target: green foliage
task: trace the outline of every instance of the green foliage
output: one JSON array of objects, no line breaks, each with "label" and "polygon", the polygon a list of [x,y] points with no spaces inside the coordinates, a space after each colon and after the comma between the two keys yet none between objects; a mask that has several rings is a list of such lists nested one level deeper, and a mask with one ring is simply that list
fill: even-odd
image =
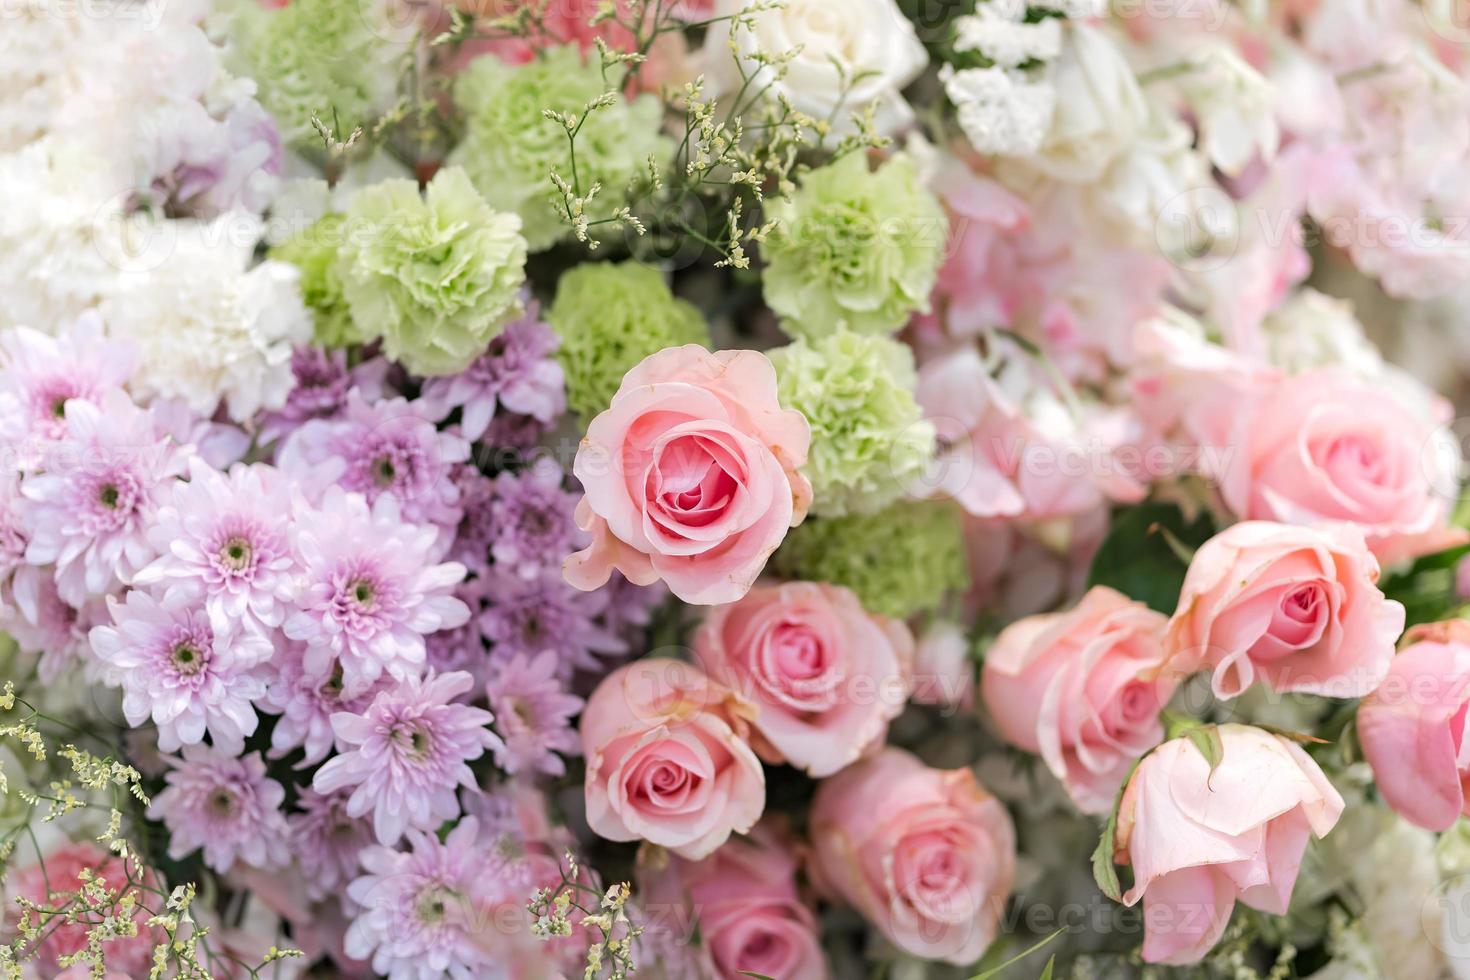
[{"label": "green foliage", "polygon": [[1187,569],[1187,552],[1199,547],[1215,533],[1214,521],[1203,511],[1191,522],[1175,504],[1156,502],[1145,502],[1116,512],[1109,532],[1094,558],[1088,577],[1088,586],[1108,586],[1167,615],[1175,611]]}]

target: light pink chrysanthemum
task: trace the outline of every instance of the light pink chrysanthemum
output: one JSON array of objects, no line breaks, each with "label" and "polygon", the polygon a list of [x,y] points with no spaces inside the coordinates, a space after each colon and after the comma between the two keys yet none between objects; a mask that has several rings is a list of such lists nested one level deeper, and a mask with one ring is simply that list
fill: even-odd
[{"label": "light pink chrysanthemum", "polygon": [[310,897],[316,901],[339,893],[339,889],[360,874],[362,852],[374,844],[371,824],[361,818],[349,816],[346,809],[349,794],[345,792],[322,794],[309,787],[302,787],[296,801],[300,811],[288,817],[291,848],[302,870]]},{"label": "light pink chrysanthemum", "polygon": [[183,467],[183,455],[171,441],[157,432],[149,414],[135,406],[118,390],[106,394],[101,406],[78,400],[67,402],[65,438],[48,446],[43,472],[25,477],[20,490],[29,502],[30,539],[25,560],[38,565],[54,563],[62,597],[77,607],[89,597],[111,592],[120,579],[123,583],[154,556],[146,536],[158,507]]},{"label": "light pink chrysanthemum", "polygon": [[397,499],[404,519],[412,523],[432,523],[443,530],[442,543],[446,546],[462,515],[458,485],[453,478],[454,465],[469,458],[469,443],[457,434],[438,430],[417,405],[398,397],[369,403],[356,388],[349,393],[344,408],[337,417],[308,421],[286,439],[277,454],[277,465],[304,487],[308,497],[315,499],[331,485],[362,494],[371,504],[383,495]]},{"label": "light pink chrysanthemum", "polygon": [[286,641],[277,652],[267,670],[266,692],[257,705],[264,711],[280,715],[271,734],[270,758],[282,758],[298,747],[304,751],[304,757],[294,768],[307,768],[321,761],[338,744],[331,722],[331,715],[343,711],[360,714],[371,701],[374,695],[391,684],[389,677],[381,676],[363,693],[351,698],[344,697],[342,668],[333,660],[324,672],[308,669],[305,661],[306,647],[299,642]]},{"label": "light pink chrysanthemum", "polygon": [[558,754],[575,755],[579,750],[579,738],[570,721],[584,706],[584,700],[568,693],[558,676],[559,662],[557,655],[549,650],[529,659],[519,655],[496,671],[487,686],[490,705],[496,718],[495,726],[504,743],[494,749],[496,761],[511,774],[533,771],[559,776],[565,774],[565,764]]},{"label": "light pink chrysanthemum", "polygon": [[28,327],[15,327],[0,334],[0,439],[10,451],[20,454],[9,462],[28,469],[43,443],[66,437],[65,405],[70,400],[82,400],[99,406],[107,392],[121,389],[132,369],[136,354],[130,345],[104,339],[102,321],[94,311],[81,316],[74,325],[53,338]]},{"label": "light pink chrysanthemum", "polygon": [[267,777],[265,764],[258,751],[240,756],[205,745],[185,746],[183,757],[166,759],[172,770],[165,775],[166,788],[154,798],[146,813],[150,819],[162,819],[169,832],[169,856],[177,860],[202,847],[205,865],[224,874],[239,860],[257,869],[280,866],[286,853],[287,822],[280,809],[285,792],[279,783]]},{"label": "light pink chrysanthemum", "polygon": [[296,600],[298,611],[286,618],[283,628],[288,637],[308,644],[307,667],[324,676],[335,659],[341,663],[345,690],[351,696],[364,691],[385,672],[398,679],[418,676],[425,659],[424,635],[464,624],[469,616],[469,609],[451,591],[465,576],[465,567],[457,563],[434,564],[432,557],[436,528],[403,523],[394,497],[381,495],[370,508],[362,496],[331,487],[318,508],[301,511],[296,522],[296,545],[303,572]]},{"label": "light pink chrysanthemum", "polygon": [[473,678],[465,672],[452,672],[423,680],[411,679],[378,694],[363,714],[337,713],[331,720],[339,741],[352,748],[326,762],[316,774],[312,786],[322,793],[353,787],[347,813],[357,817],[372,811],[376,836],[383,845],[395,844],[408,829],[433,830],[460,813],[455,788],[476,785],[467,762],[500,745],[500,739],[487,727],[494,718],[489,711],[452,702],[474,684]]},{"label": "light pink chrysanthemum", "polygon": [[37,668],[39,679],[46,684],[52,683],[67,671],[81,666],[89,675],[100,670],[99,663],[91,654],[90,630],[111,621],[104,598],[91,599],[78,609],[65,602],[60,596],[51,569],[27,566],[17,570],[11,584],[12,607],[0,621],[0,629],[12,637],[22,651],[41,655]]},{"label": "light pink chrysanthemum", "polygon": [[270,659],[273,647],[269,637],[252,623],[217,631],[200,598],[175,589],[159,601],[143,590],[131,590],[123,603],[109,600],[114,626],[97,626],[89,633],[93,651],[103,663],[107,682],[123,687],[123,713],[134,728],[152,718],[158,729],[159,745],[164,752],[201,742],[207,730],[213,743],[225,751],[238,753],[243,747],[243,738],[254,731],[258,720],[251,704],[266,691],[258,665]]},{"label": "light pink chrysanthemum", "polygon": [[445,976],[458,980],[469,980],[494,974],[494,954],[477,934],[494,927],[485,898],[488,856],[478,842],[478,824],[473,818],[462,820],[441,843],[432,833],[409,833],[411,850],[403,853],[384,846],[368,847],[361,858],[366,874],[349,884],[347,893],[360,909],[345,936],[345,952],[354,959],[370,960],[375,973],[393,980],[436,980]]},{"label": "light pink chrysanthemum", "polygon": [[292,501],[285,480],[271,467],[236,465],[227,476],[196,458],[190,460],[188,482],[176,482],[170,500],[161,507],[147,537],[160,556],[133,576],[133,585],[144,586],[159,584],[201,596],[217,627],[250,618],[267,627],[280,626],[294,590],[295,563],[286,533]]}]

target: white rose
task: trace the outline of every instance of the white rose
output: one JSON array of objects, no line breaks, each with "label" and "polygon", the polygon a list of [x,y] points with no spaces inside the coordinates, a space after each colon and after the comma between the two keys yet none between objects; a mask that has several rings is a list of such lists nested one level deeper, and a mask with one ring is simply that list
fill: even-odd
[{"label": "white rose", "polygon": [[1129,149],[1149,122],[1149,109],[1135,77],[1120,51],[1101,30],[1082,24],[1071,24],[1051,77],[1057,95],[1050,130],[1040,149],[1029,161],[1037,169],[1059,180],[1083,184],[1097,180],[1114,159]]},{"label": "white rose", "polygon": [[[912,111],[899,92],[925,68],[928,56],[914,29],[892,0],[787,0],[783,7],[749,11],[750,27],[722,20],[711,28],[704,49],[711,79],[727,91],[741,87],[740,71],[731,58],[729,42],[732,33],[744,73],[756,76],[745,89],[749,94],[769,87],[769,96],[784,96],[795,108],[819,120],[830,120],[836,133],[852,132],[851,114],[874,106],[875,129],[888,136],[912,120]],[[784,76],[777,78],[777,71],[754,60],[757,56],[778,58],[789,55]],[[757,0],[724,0],[719,12],[729,15],[756,5]]]}]

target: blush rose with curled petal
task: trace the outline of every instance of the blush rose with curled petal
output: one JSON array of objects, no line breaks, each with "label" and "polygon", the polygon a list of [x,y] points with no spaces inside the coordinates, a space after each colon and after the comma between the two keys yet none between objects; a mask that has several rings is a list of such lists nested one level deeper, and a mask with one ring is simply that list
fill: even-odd
[{"label": "blush rose with curled petal", "polygon": [[584,591],[601,587],[615,568],[639,586],[662,578],[676,596],[695,605],[733,602],[745,595],[789,529],[803,521],[812,497],[810,482],[798,472],[808,453],[811,429],[801,413],[780,407],[774,369],[763,353],[746,350],[710,352],[695,344],[654,353],[629,372],[608,409],[593,420],[575,458],[574,471],[586,493],[576,512],[579,525],[593,536],[591,546],[566,560],[566,580]]}]

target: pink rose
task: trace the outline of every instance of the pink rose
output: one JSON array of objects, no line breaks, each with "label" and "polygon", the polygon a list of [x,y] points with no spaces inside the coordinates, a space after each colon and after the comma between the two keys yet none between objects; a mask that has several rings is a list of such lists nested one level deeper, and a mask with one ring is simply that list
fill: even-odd
[{"label": "pink rose", "polygon": [[1405,620],[1403,605],[1385,598],[1376,585],[1380,568],[1358,529],[1348,524],[1318,529],[1256,521],[1236,524],[1205,543],[1192,558],[1176,611],[1169,622],[1164,642],[1172,663],[1184,670],[1213,667],[1212,687],[1219,698],[1237,697],[1259,679],[1275,692],[1302,692],[1342,698],[1360,697],[1375,689],[1385,676]]},{"label": "pink rose", "polygon": [[1261,730],[1238,724],[1218,728],[1225,751],[1214,773],[1202,752],[1185,737],[1167,742],[1142,759],[1129,782],[1119,807],[1115,856],[1118,863],[1132,865],[1134,884],[1121,898],[1128,907],[1144,901],[1145,938],[1142,952],[1145,962],[1179,965],[1197,963],[1220,939],[1237,899],[1250,907],[1275,915],[1285,914],[1310,833],[1325,837],[1341,814],[1345,803],[1314,761],[1297,745]]},{"label": "pink rose", "polygon": [[912,700],[916,703],[938,705],[950,708],[968,708],[973,705],[975,686],[975,662],[971,654],[971,643],[959,625],[944,620],[932,622],[918,639],[914,655]]},{"label": "pink rose", "polygon": [[[828,973],[815,916],[798,894],[796,882],[798,859],[782,836],[765,821],[748,838],[730,840],[709,857],[696,863],[675,859],[643,889],[645,907],[688,908],[697,919],[698,934],[720,980],[740,980],[748,973],[786,980],[826,980]],[[687,937],[695,922],[685,923]]]},{"label": "pink rose", "polygon": [[1006,741],[1028,752],[1039,753],[1083,813],[1104,813],[1111,807],[1132,763],[1165,737],[1159,714],[1177,686],[1178,676],[1165,673],[1162,639],[1165,617],[1107,587],[1092,588],[1071,612],[1030,616],[1003,629],[986,656],[982,670],[982,695],[989,712]]},{"label": "pink rose", "polygon": [[1359,525],[1376,555],[1385,563],[1441,550],[1466,540],[1465,532],[1447,526],[1450,505],[1457,490],[1458,451],[1436,429],[1449,420],[1450,406],[1436,396],[1429,396],[1424,406],[1414,407],[1389,384],[1362,380],[1342,369],[1325,368],[1253,386],[1244,401],[1223,408],[1232,420],[1218,482],[1226,505],[1241,518],[1310,525],[1345,522]]},{"label": "pink rose", "polygon": [[752,726],[760,738],[755,745],[767,762],[787,762],[817,778],[834,774],[884,739],[890,721],[901,712],[909,693],[908,667],[913,653],[913,638],[903,623],[868,613],[849,589],[827,584],[798,582],[754,588],[739,602],[713,608],[693,642],[697,659],[715,681],[739,692],[757,707]]},{"label": "pink rose", "polygon": [[1470,746],[1465,737],[1467,708],[1470,704],[1470,646],[1463,637],[1440,642],[1428,641],[1412,643],[1396,656],[1382,685],[1362,701],[1357,716],[1357,731],[1365,756],[1372,767],[1380,794],[1393,809],[1415,825],[1437,832],[1448,830],[1462,814],[1470,815],[1464,786],[1470,778]]},{"label": "pink rose", "polygon": [[933,770],[905,751],[889,747],[822,782],[811,805],[810,830],[817,869],[824,884],[857,909],[894,944],[911,955],[967,966],[980,957],[993,939],[1015,875],[1015,841],[1013,825],[1004,807],[977,783],[970,769]]},{"label": "pink rose", "polygon": [[604,678],[587,704],[581,719],[582,750],[588,761],[585,789],[588,825],[598,834],[613,841],[649,840],[694,861],[709,854],[733,833],[745,833],[759,820],[766,799],[763,767],[743,738],[751,705],[714,683],[696,667],[670,659],[650,659],[629,664]]},{"label": "pink rose", "polygon": [[636,584],[646,585],[662,577],[677,597],[696,605],[736,601],[746,593],[790,527],[802,522],[810,502],[811,486],[797,470],[805,461],[810,439],[810,426],[799,412],[780,408],[774,368],[762,353],[746,350],[711,353],[695,344],[656,352],[630,371],[608,409],[593,420],[575,458],[574,472],[586,491],[577,511],[578,524],[593,535],[593,545],[567,559],[564,575],[573,586],[589,591],[604,584],[615,567]]}]

